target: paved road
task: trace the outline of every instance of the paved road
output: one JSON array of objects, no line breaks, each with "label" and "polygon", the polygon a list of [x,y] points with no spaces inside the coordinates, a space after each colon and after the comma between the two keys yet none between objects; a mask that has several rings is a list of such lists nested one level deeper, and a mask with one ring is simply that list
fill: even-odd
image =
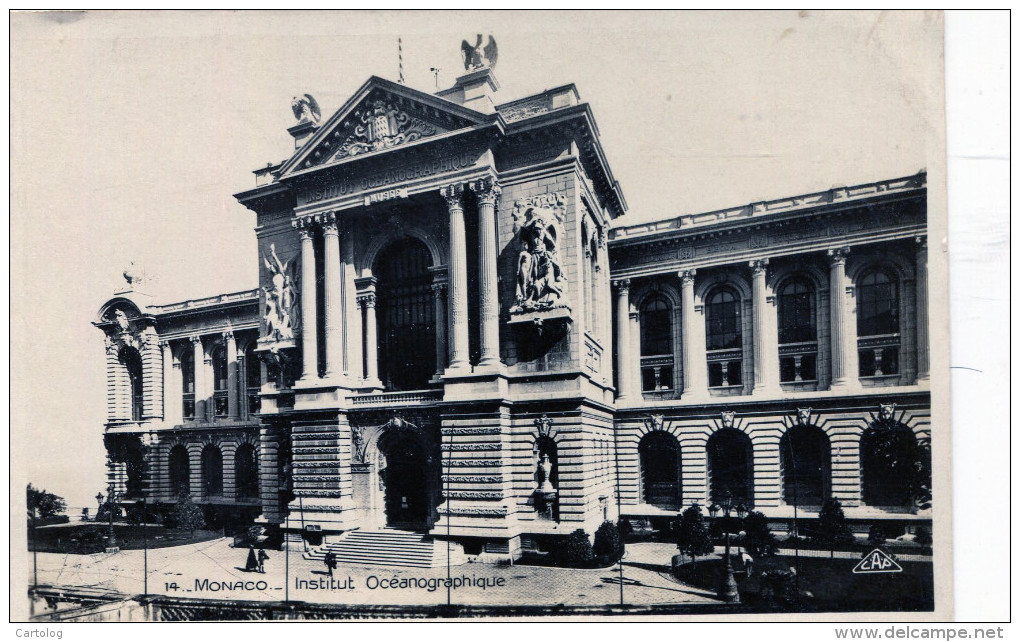
[{"label": "paved road", "polygon": [[[380,567],[340,567],[331,586],[321,563],[305,560],[296,551],[289,554],[289,578],[285,576],[286,554],[271,551],[265,575],[243,571],[247,549],[233,549],[228,538],[208,542],[148,551],[148,588],[151,593],[215,599],[277,600],[285,599],[342,604],[446,604],[445,569],[399,569]],[[574,605],[619,604],[620,584],[618,568],[582,570],[527,566],[504,566],[468,564],[453,568],[452,577],[462,584],[451,591],[454,604]],[[133,594],[143,591],[143,551],[124,551],[112,554],[74,555],[39,553],[39,582],[45,584],[102,588]],[[676,546],[656,543],[629,544],[623,575],[624,602],[632,604],[718,603],[712,593],[676,582],[669,576],[668,565]]]}]

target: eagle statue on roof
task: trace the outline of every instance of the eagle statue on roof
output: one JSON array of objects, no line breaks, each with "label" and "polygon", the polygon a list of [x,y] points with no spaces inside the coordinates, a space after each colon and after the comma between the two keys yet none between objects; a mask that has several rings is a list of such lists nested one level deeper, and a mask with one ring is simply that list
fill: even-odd
[{"label": "eagle statue on roof", "polygon": [[483,35],[478,33],[476,43],[473,47],[466,39],[462,41],[461,51],[464,64],[465,70],[470,71],[485,67],[494,68],[497,61],[498,52],[496,42],[490,34],[487,44],[483,47]]},{"label": "eagle statue on roof", "polygon": [[292,98],[292,110],[295,118],[300,122],[307,122],[318,123],[321,118],[321,111],[317,102],[313,96],[307,93],[300,97],[296,96]]}]

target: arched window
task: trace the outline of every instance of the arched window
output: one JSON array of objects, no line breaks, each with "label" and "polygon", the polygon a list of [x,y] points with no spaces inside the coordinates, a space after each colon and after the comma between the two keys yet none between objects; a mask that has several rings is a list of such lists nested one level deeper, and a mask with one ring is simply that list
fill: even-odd
[{"label": "arched window", "polygon": [[196,406],[195,401],[195,367],[193,351],[185,347],[180,356],[180,361],[182,388],[182,410],[184,419],[194,419],[196,414],[195,410]]},{"label": "arched window", "polygon": [[436,369],[435,330],[435,306],[431,289],[432,275],[428,270],[431,260],[430,252],[422,242],[411,238],[406,238],[390,244],[376,259],[373,272],[377,278],[376,299],[379,351],[379,375],[387,390],[408,390],[425,388]]},{"label": "arched window", "polygon": [[640,309],[640,338],[642,385],[642,391],[647,392],[670,390],[674,389],[673,376],[673,365],[672,308],[667,300],[662,295],[653,295],[643,302]]},{"label": "arched window", "polygon": [[247,396],[246,394],[249,415],[253,415],[259,412],[261,408],[260,390],[262,385],[261,378],[261,367],[255,350],[256,346],[253,340],[245,349],[245,373]]},{"label": "arched window", "polygon": [[862,434],[860,442],[860,453],[863,499],[866,504],[874,506],[902,507],[911,506],[915,498],[923,493],[925,487],[930,488],[930,455],[918,442],[912,430],[900,423],[880,423],[870,427]]},{"label": "arched window", "polygon": [[857,329],[859,340],[859,374],[863,377],[871,377],[897,374],[899,370],[898,354],[899,350],[899,303],[897,283],[885,272],[880,270],[873,270],[866,273],[859,279],[856,292],[857,306]]},{"label": "arched window", "polygon": [[236,493],[238,498],[257,498],[259,494],[257,459],[255,448],[251,444],[241,443],[235,452],[234,472]]},{"label": "arched window", "polygon": [[708,360],[709,387],[720,387],[742,385],[742,326],[741,303],[739,296],[731,288],[717,288],[706,299],[705,311],[706,331],[706,345]]},{"label": "arched window", "polygon": [[169,483],[171,493],[177,496],[188,492],[190,487],[190,464],[189,455],[185,447],[181,445],[176,445],[171,449],[168,460]]},{"label": "arched window", "polygon": [[745,433],[733,428],[725,428],[714,432],[707,442],[711,500],[715,503],[722,503],[728,494],[734,504],[743,504],[750,509],[753,501],[753,462],[752,445],[750,439]]},{"label": "arched window", "polygon": [[534,444],[535,466],[535,481],[537,490],[534,495],[535,509],[541,518],[555,520],[559,519],[557,495],[559,484],[558,451],[555,441],[549,437],[539,437]]},{"label": "arched window", "polygon": [[796,276],[781,284],[777,295],[778,333],[780,348],[780,372],[782,382],[816,381],[817,331],[815,289],[811,282],[802,276]]},{"label": "arched window", "polygon": [[143,389],[143,376],[141,356],[137,350],[131,347],[123,347],[119,354],[119,359],[127,371],[130,389],[130,396],[131,418],[134,422],[142,420],[144,398]]},{"label": "arched window", "polygon": [[645,503],[668,510],[679,510],[681,503],[681,466],[680,447],[676,437],[668,433],[656,430],[648,433],[641,440],[638,447],[641,471],[642,498]]},{"label": "arched window", "polygon": [[796,426],[789,429],[780,440],[780,455],[783,474],[784,501],[789,505],[806,506],[820,506],[829,498],[831,490],[831,451],[829,437],[817,426]]},{"label": "arched window", "polygon": [[213,350],[211,354],[212,367],[214,382],[214,408],[216,417],[227,417],[229,404],[228,399],[229,394],[228,387],[228,365],[226,353],[226,348],[221,345],[217,345]]},{"label": "arched window", "polygon": [[222,495],[223,489],[223,472],[222,455],[220,449],[216,446],[211,444],[202,449],[201,460],[202,483],[203,495],[209,497]]}]

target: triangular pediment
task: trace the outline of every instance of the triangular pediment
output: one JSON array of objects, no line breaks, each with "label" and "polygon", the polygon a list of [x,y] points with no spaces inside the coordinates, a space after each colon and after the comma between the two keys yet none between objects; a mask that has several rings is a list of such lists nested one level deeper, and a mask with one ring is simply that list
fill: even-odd
[{"label": "triangular pediment", "polygon": [[491,122],[493,117],[384,79],[372,77],[329,120],[324,122],[310,139],[280,170],[281,177],[318,167],[336,164],[369,155],[373,155],[459,130]]}]

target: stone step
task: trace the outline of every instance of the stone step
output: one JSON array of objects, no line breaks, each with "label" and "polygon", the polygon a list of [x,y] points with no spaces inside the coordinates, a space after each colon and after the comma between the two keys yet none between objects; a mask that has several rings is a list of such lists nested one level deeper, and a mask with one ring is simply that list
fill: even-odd
[{"label": "stone step", "polygon": [[[356,530],[345,533],[338,540],[310,550],[302,556],[306,559],[322,562],[327,552],[332,551],[336,556],[338,564],[425,568],[444,566],[447,562],[447,547],[445,543],[428,539],[420,533],[387,529],[379,531]],[[459,546],[449,555],[451,563],[459,564],[464,562]]]}]

